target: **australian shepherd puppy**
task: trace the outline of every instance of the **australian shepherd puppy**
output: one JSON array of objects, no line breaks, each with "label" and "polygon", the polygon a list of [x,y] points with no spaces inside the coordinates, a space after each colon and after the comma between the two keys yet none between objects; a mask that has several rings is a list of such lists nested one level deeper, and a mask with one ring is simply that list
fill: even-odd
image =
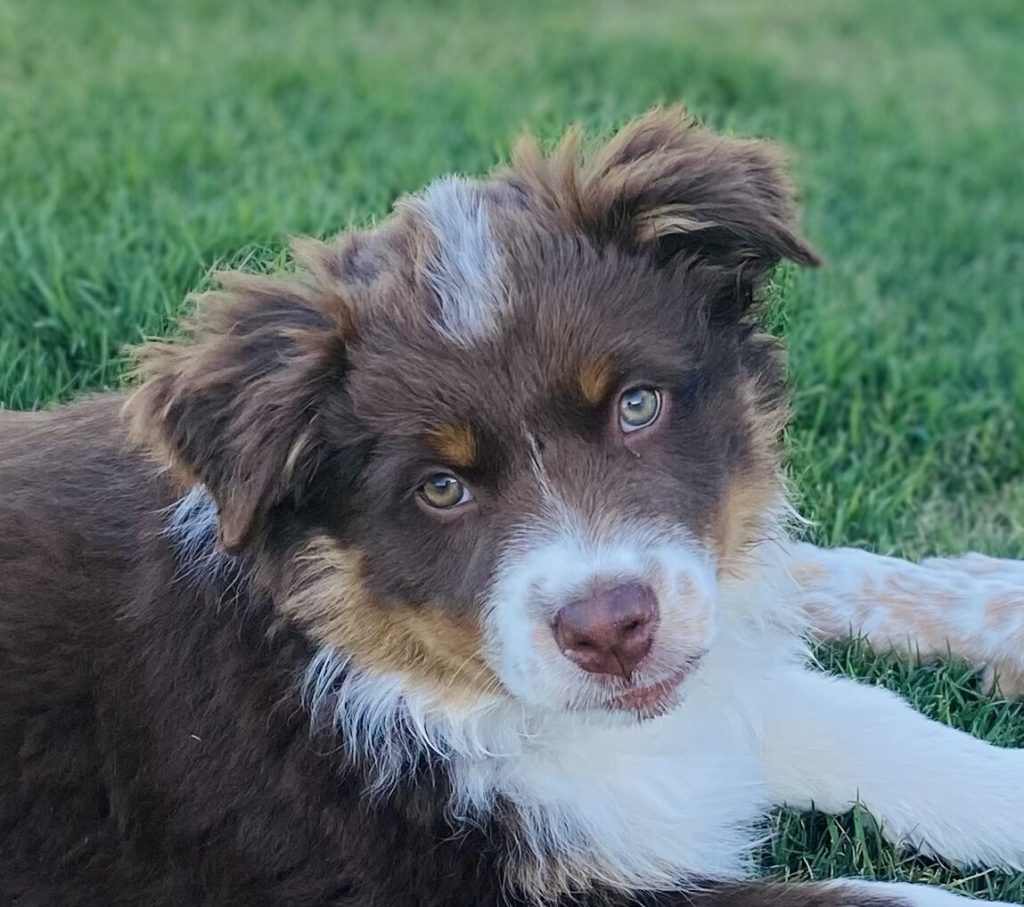
[{"label": "australian shepherd puppy", "polygon": [[807,665],[806,639],[860,629],[881,646],[907,640],[925,655],[953,650],[1014,683],[1021,664],[1024,568],[978,556],[913,565],[852,550],[825,552],[787,540],[779,448],[787,402],[777,342],[759,330],[753,306],[765,277],[782,258],[811,266],[817,256],[797,232],[792,193],[771,147],[709,134],[672,109],[643,116],[588,158],[573,134],[547,157],[528,139],[508,167],[483,180],[447,177],[401,202],[377,229],[294,244],[294,274],[224,274],[176,339],[142,348],[134,393],[101,395],[47,413],[0,413],[0,896],[19,907],[220,905],[613,905],[941,907],[959,899],[939,889],[852,880],[786,885],[746,879],[775,804],[843,812],[859,801],[876,814],[888,838],[961,864],[1024,865],[1024,751],[1000,749],[921,717],[890,692],[818,673]]}]

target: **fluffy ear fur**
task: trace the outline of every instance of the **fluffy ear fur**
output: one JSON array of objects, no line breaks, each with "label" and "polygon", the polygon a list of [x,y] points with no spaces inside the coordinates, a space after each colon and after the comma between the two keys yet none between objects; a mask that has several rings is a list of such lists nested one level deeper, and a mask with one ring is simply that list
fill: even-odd
[{"label": "fluffy ear fur", "polygon": [[[415,225],[400,217],[391,226],[326,243],[299,239],[293,250],[304,272],[286,278],[229,273],[221,277],[222,289],[199,297],[199,312],[178,341],[147,343],[138,353],[141,386],[125,405],[132,439],[159,451],[181,476],[205,484],[219,505],[221,543],[231,550],[246,544],[274,506],[304,489],[325,452],[317,430],[317,411],[327,389],[343,381],[352,315],[385,285],[401,280],[417,257]],[[628,124],[599,153],[583,161],[578,132],[570,132],[551,156],[543,156],[535,139],[519,143],[510,169],[489,186],[494,193],[534,216],[553,218],[556,227],[652,255],[659,264],[701,269],[709,286],[711,317],[732,320],[742,315],[765,274],[782,258],[815,265],[818,257],[797,231],[794,196],[775,149],[763,142],[723,138],[700,128],[679,109],[656,110]]]},{"label": "fluffy ear fur", "polygon": [[[196,317],[186,322],[180,339],[145,344],[138,350],[136,375],[144,382],[125,404],[131,439],[162,454],[176,473],[205,485],[219,506],[221,544],[230,551],[246,544],[272,507],[292,494],[299,494],[323,455],[316,422],[319,402],[328,386],[339,387],[345,371],[345,341],[351,328],[344,306],[314,271],[303,276],[281,278],[230,272],[220,275],[220,290],[200,295]],[[307,240],[297,251],[307,259],[326,246]]]},{"label": "fluffy ear fur", "polygon": [[678,262],[710,268],[721,274],[724,294],[747,302],[757,282],[783,258],[807,265],[818,265],[818,255],[798,233],[796,200],[778,151],[765,141],[725,138],[699,127],[680,107],[655,110],[630,122],[590,159],[582,159],[579,131],[570,131],[551,155],[545,157],[532,137],[521,140],[514,154],[511,177],[548,210],[599,241],[618,243],[638,252],[649,250],[660,263]]}]

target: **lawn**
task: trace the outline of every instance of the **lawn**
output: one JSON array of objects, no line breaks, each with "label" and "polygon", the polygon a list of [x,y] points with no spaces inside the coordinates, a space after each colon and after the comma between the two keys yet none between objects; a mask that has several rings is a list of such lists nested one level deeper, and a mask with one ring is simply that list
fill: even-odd
[{"label": "lawn", "polygon": [[[797,413],[790,435],[792,485],[815,539],[913,556],[978,549],[1004,556],[1024,557],[1024,8],[1018,0],[812,3],[711,0],[568,4],[527,0],[505,3],[258,0],[234,4],[181,0],[174,3],[0,1],[0,406],[34,408],[119,381],[123,345],[165,330],[185,297],[216,266],[283,261],[284,238],[295,233],[325,234],[382,216],[394,198],[445,171],[480,171],[494,164],[526,125],[550,139],[575,120],[599,134],[657,102],[683,101],[712,127],[744,134],[772,136],[789,146],[805,203],[807,231],[829,259],[818,272],[777,274],[770,323],[788,339]],[[1024,902],[1024,877],[963,873],[893,854],[864,815],[832,819],[784,815],[765,867],[805,877],[842,874],[928,879]],[[1024,745],[1024,709],[981,697],[969,672],[957,667],[917,669],[852,648],[822,653],[827,666],[893,686],[930,714],[1000,742]]]}]

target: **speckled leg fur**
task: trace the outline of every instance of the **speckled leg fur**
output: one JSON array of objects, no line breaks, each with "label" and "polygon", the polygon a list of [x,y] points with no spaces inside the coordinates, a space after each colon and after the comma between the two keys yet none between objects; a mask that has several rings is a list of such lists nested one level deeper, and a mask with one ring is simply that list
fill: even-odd
[{"label": "speckled leg fur", "polygon": [[860,634],[878,650],[894,649],[927,659],[953,656],[984,670],[986,686],[996,684],[1003,695],[1018,695],[1024,692],[1024,561],[992,558],[975,553],[953,558],[931,558],[917,564],[852,548],[825,550],[806,544],[795,544],[791,550],[791,571],[800,588],[813,631],[823,640],[837,640]]}]

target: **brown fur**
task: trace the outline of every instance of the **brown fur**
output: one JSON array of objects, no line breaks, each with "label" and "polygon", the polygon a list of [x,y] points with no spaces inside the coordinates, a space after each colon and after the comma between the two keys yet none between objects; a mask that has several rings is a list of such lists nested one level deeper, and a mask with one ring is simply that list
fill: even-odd
[{"label": "brown fur", "polygon": [[711,265],[724,268],[749,267],[746,279],[754,280],[783,256],[808,265],[817,264],[817,255],[796,232],[792,190],[784,174],[780,155],[764,142],[729,139],[702,131],[677,108],[654,111],[634,121],[581,167],[580,134],[571,130],[552,155],[546,158],[533,138],[521,140],[513,156],[513,172],[555,217],[594,235],[612,237],[630,247],[666,243],[699,246]]},{"label": "brown fur", "polygon": [[[544,510],[532,459],[543,445],[546,479],[594,526],[629,518],[671,521],[733,553],[742,549],[775,489],[785,391],[777,350],[752,326],[760,281],[780,259],[817,260],[796,230],[793,198],[776,153],[760,143],[714,137],[671,109],[639,118],[593,156],[582,157],[575,133],[547,157],[532,139],[519,144],[511,166],[480,184],[497,242],[514,264],[500,275],[512,304],[498,338],[457,348],[431,328],[440,304],[423,272],[437,244],[416,201],[400,202],[392,219],[368,233],[294,242],[294,275],[222,274],[220,289],[202,296],[179,338],[142,347],[132,396],[106,395],[46,414],[0,414],[0,898],[23,907],[72,903],[89,907],[196,905],[491,905],[524,903],[503,881],[515,856],[514,810],[499,805],[487,820],[461,824],[447,812],[449,781],[444,760],[420,756],[386,798],[368,799],[374,760],[311,726],[298,686],[318,647],[328,641],[352,659],[461,705],[497,688],[483,655],[479,600],[509,539]],[[832,891],[712,886],[702,895],[602,892],[597,884],[579,903],[809,906],[848,903]],[[637,375],[662,386],[667,408],[659,424],[626,445],[601,405],[616,380]],[[442,519],[415,505],[412,491],[438,455],[467,471],[479,494],[459,519]],[[200,482],[216,504],[215,540],[194,520],[177,539],[171,526],[183,492]]]},{"label": "brown fur", "polygon": [[[139,351],[136,375],[144,383],[125,404],[131,440],[158,452],[183,479],[204,482],[219,502],[221,544],[231,550],[243,547],[268,511],[315,469],[318,455],[309,421],[325,385],[344,366],[344,340],[352,327],[347,308],[316,280],[230,273],[220,275],[221,289],[197,298],[198,316],[183,325],[185,333],[179,340],[151,342]],[[249,387],[249,393],[237,394],[238,387]]]}]

